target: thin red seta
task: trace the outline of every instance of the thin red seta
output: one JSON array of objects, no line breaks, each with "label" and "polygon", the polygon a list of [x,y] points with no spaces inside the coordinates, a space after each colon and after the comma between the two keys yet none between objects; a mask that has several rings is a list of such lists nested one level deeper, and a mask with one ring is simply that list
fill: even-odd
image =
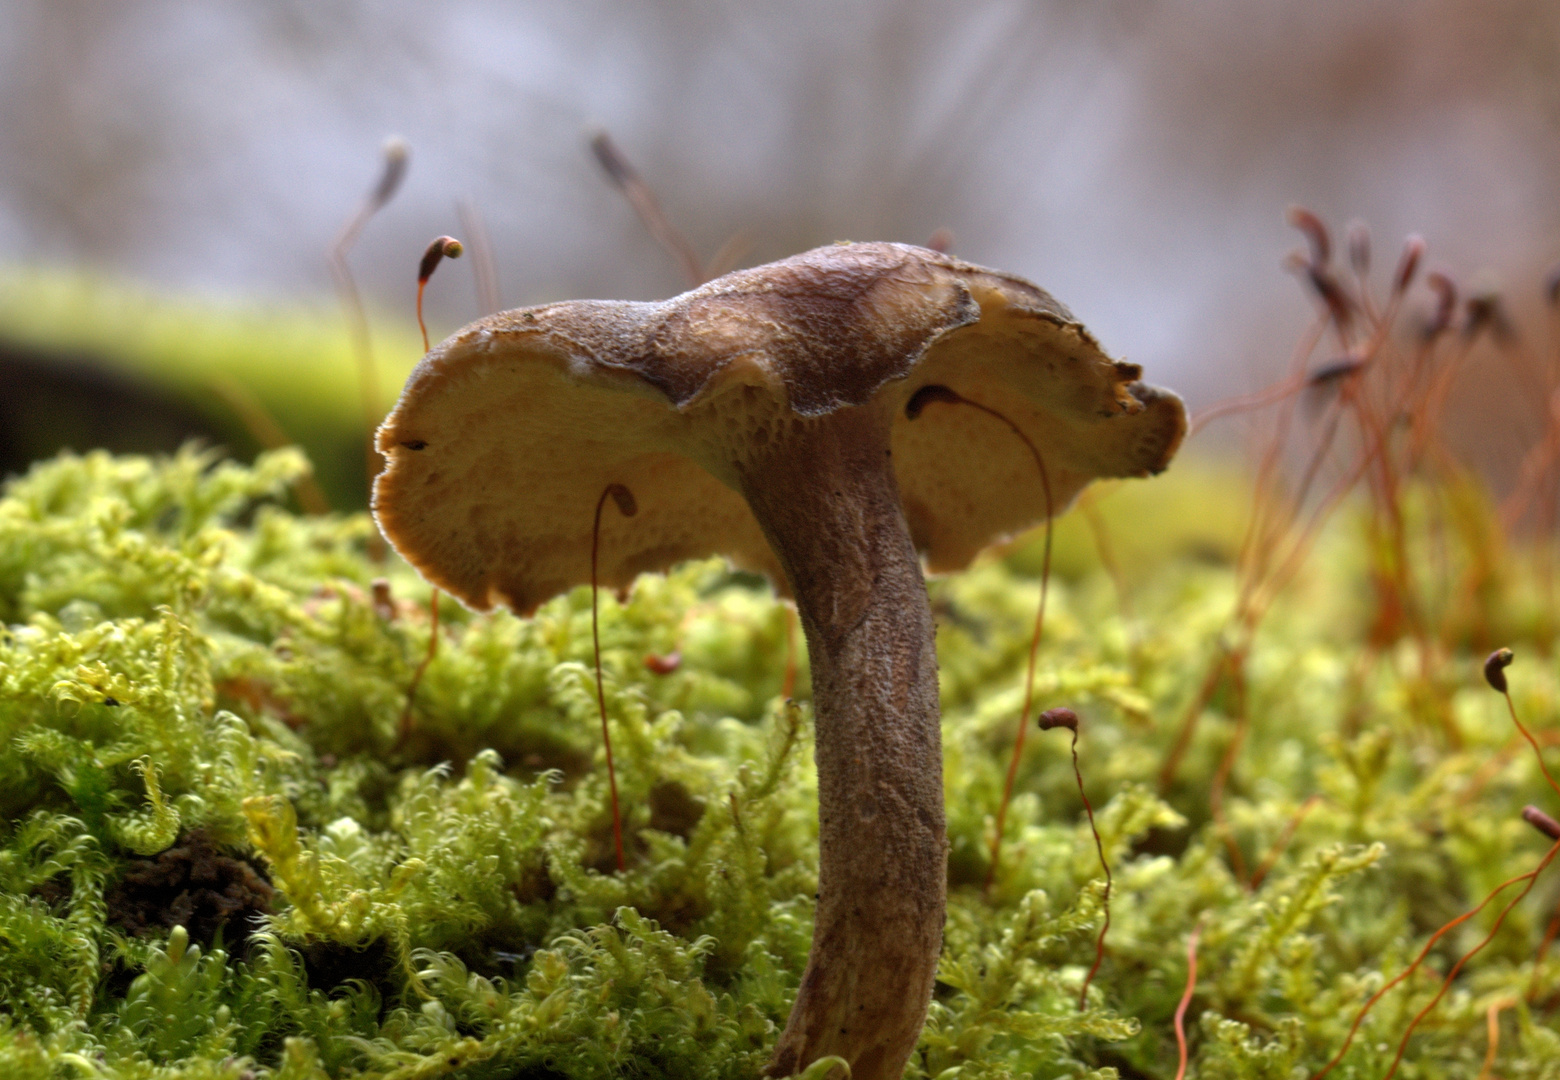
[{"label": "thin red seta", "polygon": [[1047,596],[1051,554],[1052,528],[1049,518],[1046,525],[1041,591],[1027,656],[1024,696],[1014,746],[1005,779],[1003,794],[995,824],[995,830],[984,888],[989,891],[999,865],[1001,841],[1004,833],[1006,811],[1010,803],[1027,731],[1027,717],[1033,702],[1033,690],[1038,648],[1042,635]]},{"label": "thin red seta", "polygon": [[[379,471],[382,460],[374,443],[374,432],[381,416],[378,383],[367,316],[347,258],[367,222],[391,200],[404,179],[409,161],[409,147],[403,139],[391,138],[382,148],[383,166],[376,185],[342,227],[325,253],[346,316],[352,347],[358,363],[361,399],[367,435],[365,445],[365,465],[370,484]],[[382,537],[376,532],[370,549],[376,561],[383,561],[385,546]]]},{"label": "thin red seta", "polygon": [[1535,956],[1534,967],[1524,999],[1531,1004],[1537,1001],[1541,975],[1547,961],[1548,952],[1557,935],[1560,935],[1560,908],[1558,908],[1548,924]]},{"label": "thin red seta", "polygon": [[1484,666],[1485,678],[1492,688],[1502,695],[1508,707],[1508,711],[1513,723],[1532,749],[1536,760],[1550,788],[1560,795],[1560,788],[1544,761],[1540,746],[1528,729],[1519,719],[1510,694],[1505,669],[1514,661],[1514,654],[1510,648],[1500,648],[1489,655]]},{"label": "thin red seta", "polygon": [[1053,521],[1054,503],[1049,477],[1042,455],[1029,437],[1013,422],[997,410],[966,398],[945,387],[922,387],[915,396],[922,404],[934,400],[968,405],[1002,422],[1025,445],[1035,462],[1043,489],[1046,512],[1040,593],[1027,656],[1024,699],[1018,721],[1014,747],[1005,780],[984,888],[989,891],[998,866],[1006,813],[1010,802],[1027,730],[1027,717],[1033,702],[1033,691],[1038,649],[1043,633],[1051,567],[1054,529]]},{"label": "thin red seta", "polygon": [[637,512],[637,505],[631,490],[619,483],[610,483],[604,489],[595,507],[592,534],[591,557],[591,607],[594,669],[600,719],[608,769],[616,863],[619,874],[626,869],[615,768],[608,724],[601,659],[598,600],[598,562],[601,521],[605,504],[610,496],[624,517],[633,517]]},{"label": "thin red seta", "polygon": [[1402,1036],[1392,1063],[1382,1080],[1391,1080],[1403,1058],[1409,1039],[1418,1025],[1438,1003],[1468,960],[1479,952],[1492,940],[1503,924],[1506,917],[1531,891],[1539,876],[1560,851],[1560,840],[1556,840],[1535,869],[1511,881],[1527,879],[1527,884],[1500,912],[1490,930],[1476,946],[1462,955],[1444,978],[1436,994],[1428,1004],[1417,1013]]},{"label": "thin red seta", "polygon": [[424,656],[418,665],[408,686],[406,697],[398,727],[398,743],[404,745],[410,734],[415,695],[426,672],[437,654],[439,635],[439,604],[440,590],[433,587],[430,591],[429,607],[430,611],[430,633],[428,646]]},{"label": "thin red seta", "polygon": [[[409,736],[415,695],[426,671],[437,654],[439,627],[439,589],[433,588],[430,592],[430,637],[427,652],[416,669],[408,687],[405,702],[398,726],[398,741],[403,744]],[[459,241],[447,236],[441,236],[434,240],[426,250],[419,265],[416,301],[416,317],[422,336],[425,353],[429,347],[429,339],[423,315],[423,298],[426,285],[440,261],[445,257],[459,258],[463,250]]]},{"label": "thin red seta", "polygon": [[[1510,693],[1505,670],[1514,660],[1514,652],[1508,648],[1500,648],[1491,653],[1484,664],[1484,676],[1491,687],[1501,694],[1507,704],[1510,717],[1520,733],[1532,748],[1539,766],[1551,788],[1560,793],[1560,788],[1545,764],[1539,744],[1518,717]],[[1560,907],[1547,926],[1535,956],[1534,966],[1525,1000],[1531,1002],[1536,999],[1541,975],[1549,949],[1560,930]],[[1553,840],[1560,841],[1560,823],[1536,806],[1525,806],[1522,812],[1523,818]]]},{"label": "thin red seta", "polygon": [[1174,1028],[1178,1049],[1178,1067],[1175,1080],[1184,1080],[1188,1064],[1188,1046],[1184,1025],[1185,1015],[1195,991],[1197,980],[1197,949],[1203,922],[1199,919],[1189,938],[1187,950],[1188,974],[1184,990],[1174,1015]]},{"label": "thin red seta", "polygon": [[[231,410],[256,442],[266,449],[275,449],[295,445],[297,441],[288,434],[267,409],[259,397],[240,381],[225,373],[217,373],[210,378],[209,387]],[[301,507],[309,515],[325,515],[331,511],[330,504],[311,471],[300,477],[294,489]]]},{"label": "thin red seta", "polygon": [[[1169,791],[1186,753],[1190,749],[1199,719],[1226,676],[1242,663],[1269,607],[1300,568],[1323,525],[1340,502],[1370,468],[1384,448],[1384,441],[1370,440],[1352,466],[1320,499],[1308,518],[1301,524],[1301,512],[1336,436],[1344,402],[1342,394],[1330,404],[1320,441],[1308,460],[1296,493],[1280,508],[1275,498],[1262,499],[1261,495],[1270,489],[1293,411],[1292,398],[1279,415],[1278,429],[1259,466],[1256,487],[1258,500],[1237,557],[1238,594],[1229,625],[1234,639],[1224,642],[1182,718],[1180,729],[1160,771],[1160,791]],[[1303,364],[1304,356],[1297,356],[1296,364]]]},{"label": "thin red seta", "polygon": [[[1416,971],[1437,941],[1453,929],[1477,915],[1508,887],[1525,880],[1526,885],[1500,912],[1490,930],[1476,946],[1462,955],[1442,980],[1436,995],[1414,1017],[1401,1039],[1392,1064],[1382,1080],[1390,1080],[1400,1064],[1410,1037],[1419,1024],[1438,1003],[1468,960],[1478,953],[1494,938],[1507,916],[1531,891],[1540,875],[1560,852],[1560,825],[1540,810],[1531,806],[1524,809],[1522,817],[1555,841],[1534,869],[1506,880],[1492,890],[1478,906],[1445,924],[1431,936],[1411,965],[1368,999],[1357,1015],[1343,1044],[1337,1053],[1311,1080],[1322,1080],[1346,1053],[1365,1016],[1380,998]],[[1491,687],[1506,698],[1514,722],[1528,740],[1551,787],[1556,785],[1542,760],[1538,746],[1517,718],[1511,702],[1505,670],[1514,660],[1511,649],[1501,648],[1490,654],[1484,665],[1484,677]]]},{"label": "thin red seta", "polygon": [[[1267,550],[1261,569],[1251,570],[1246,553],[1242,552],[1241,587],[1231,625],[1239,640],[1224,642],[1183,716],[1176,739],[1161,769],[1159,780],[1161,792],[1169,791],[1185,754],[1189,751],[1199,719],[1226,676],[1244,660],[1267,609],[1300,567],[1330,513],[1354,485],[1370,463],[1370,455],[1362,455],[1348,474],[1340,478],[1323,497],[1296,537],[1290,541],[1287,552],[1274,569],[1275,554]],[[1255,530],[1263,527],[1254,520],[1248,529],[1245,547],[1248,551],[1258,547],[1251,541]],[[1282,543],[1278,528],[1269,528],[1265,534],[1274,549]]]},{"label": "thin red seta", "polygon": [[1230,742],[1221,758],[1210,786],[1209,800],[1211,815],[1226,845],[1232,873],[1236,880],[1245,884],[1248,889],[1253,888],[1247,880],[1245,860],[1224,812],[1224,797],[1229,777],[1249,732],[1250,726],[1243,653],[1232,654],[1229,663],[1229,673],[1235,705],[1236,727]]},{"label": "thin red seta", "polygon": [[[1195,431],[1221,415],[1269,405],[1279,407],[1256,470],[1254,507],[1237,558],[1238,594],[1223,641],[1185,712],[1159,774],[1160,790],[1169,791],[1194,738],[1200,717],[1234,666],[1243,660],[1269,606],[1290,581],[1310,551],[1318,531],[1345,495],[1362,480],[1368,483],[1380,515],[1385,504],[1383,532],[1396,554],[1401,552],[1402,521],[1396,509],[1399,466],[1390,459],[1387,434],[1403,401],[1415,417],[1425,412],[1413,372],[1381,402],[1375,401],[1365,377],[1380,368],[1391,330],[1424,253],[1424,241],[1411,236],[1406,243],[1384,307],[1378,307],[1367,294],[1368,244],[1361,229],[1351,230],[1350,255],[1359,296],[1350,295],[1342,279],[1330,269],[1331,240],[1318,216],[1294,207],[1288,220],[1305,235],[1309,250],[1289,260],[1326,303],[1293,354],[1285,380],[1265,390],[1219,403],[1198,414],[1191,428]],[[1300,390],[1308,386],[1336,387],[1296,490],[1280,494],[1279,470],[1295,419]],[[1347,415],[1357,428],[1361,447],[1345,475],[1307,511],[1311,493]],[[1330,327],[1343,345],[1343,360],[1316,371],[1307,371],[1308,360]],[[1407,601],[1406,558],[1395,559],[1393,583],[1395,594]],[[1427,664],[1430,653],[1418,611],[1406,613],[1421,644],[1421,661]]]},{"label": "thin red seta", "polygon": [[1304,523],[1298,536],[1292,543],[1288,552],[1276,569],[1269,569],[1262,589],[1254,590],[1245,614],[1246,644],[1243,648],[1248,647],[1255,634],[1257,625],[1265,617],[1267,610],[1297,573],[1331,513],[1355,485],[1372,462],[1371,454],[1365,453],[1320,499],[1310,518]]},{"label": "thin red seta", "polygon": [[1105,878],[1105,887],[1102,900],[1103,921],[1097,937],[1095,959],[1080,989],[1079,1010],[1084,1011],[1087,1003],[1087,992],[1102,964],[1105,953],[1105,941],[1111,923],[1110,902],[1113,886],[1113,877],[1103,849],[1103,843],[1096,824],[1092,805],[1085,792],[1078,757],[1079,718],[1073,710],[1062,706],[1044,711],[1037,720],[1040,730],[1050,730],[1059,726],[1071,730],[1071,756],[1079,793],[1084,806]]},{"label": "thin red seta", "polygon": [[474,285],[480,314],[489,315],[504,309],[492,244],[482,216],[472,198],[463,198],[457,202],[456,209],[462,232],[468,238],[472,259]]},{"label": "thin red seta", "polygon": [[1306,816],[1324,797],[1318,794],[1312,794],[1305,799],[1286,825],[1284,830],[1252,875],[1248,887],[1250,891],[1256,891],[1291,841]]},{"label": "thin red seta", "polygon": [[1013,752],[1005,779],[1003,796],[999,806],[984,889],[989,892],[998,867],[1006,814],[1014,786],[1027,730],[1027,717],[1033,702],[1033,688],[1039,644],[1043,633],[1052,556],[1054,500],[1047,470],[1039,450],[1025,432],[1006,416],[991,407],[964,397],[947,387],[935,384],[920,387],[906,405],[906,415],[913,421],[930,402],[968,405],[1000,421],[1025,445],[1036,465],[1043,489],[1046,513],[1040,594],[1027,659],[1024,700],[1019,717]]},{"label": "thin red seta", "polygon": [[1091,486],[1082,493],[1075,504],[1090,529],[1101,564],[1110,578],[1116,592],[1121,615],[1124,620],[1130,621],[1132,614],[1132,602],[1127,580],[1116,554],[1109,528],[1098,506],[1098,486]]},{"label": "thin red seta", "polygon": [[[1447,934],[1482,911],[1505,889],[1518,882],[1527,881],[1528,885],[1516,899],[1519,900],[1526,895],[1539,874],[1560,850],[1560,842],[1556,842],[1535,869],[1509,879],[1495,887],[1477,906],[1443,925],[1429,939],[1409,966],[1369,998],[1359,1011],[1341,1047],[1335,1055],[1311,1080],[1322,1080],[1341,1060],[1349,1048],[1364,1018],[1380,999],[1414,973],[1438,941]],[[1511,909],[1509,904],[1500,918]],[[1453,974],[1462,967],[1460,961]]]},{"label": "thin red seta", "polygon": [[[1289,380],[1269,400],[1281,402],[1273,434],[1258,465],[1254,487],[1257,497],[1237,558],[1237,571],[1242,585],[1230,623],[1239,626],[1248,625],[1247,608],[1253,580],[1260,572],[1253,562],[1253,553],[1267,550],[1272,544],[1258,540],[1276,542],[1277,528],[1270,519],[1276,513],[1271,496],[1264,500],[1263,495],[1273,489],[1274,479],[1293,419],[1298,399],[1293,391],[1303,387],[1308,378],[1305,364],[1331,321],[1323,317],[1316,320],[1291,356]],[[1243,644],[1227,643],[1210,665],[1199,690],[1188,707],[1175,740],[1161,769],[1159,783],[1161,792],[1169,791],[1184,756],[1190,748],[1200,717],[1220,685],[1232,656],[1245,650]],[[1209,420],[1223,411],[1216,406],[1204,414]],[[1237,400],[1228,411],[1251,406]],[[1195,431],[1207,420],[1199,418],[1192,426]],[[1268,404],[1267,399],[1254,404]]]},{"label": "thin red seta", "polygon": [[1159,779],[1159,787],[1161,794],[1169,792],[1184,756],[1189,750],[1201,715],[1213,698],[1224,677],[1234,651],[1229,645],[1221,643],[1221,650],[1210,665],[1198,690],[1187,707],[1175,740],[1161,768]]},{"label": "thin red seta", "polygon": [[429,349],[429,337],[423,315],[423,301],[425,288],[442,259],[447,257],[453,259],[460,258],[465,249],[460,241],[450,236],[440,236],[430,243],[421,259],[417,282],[416,313],[425,352]]},{"label": "thin red seta", "polygon": [[1290,376],[1281,382],[1255,392],[1222,399],[1210,404],[1190,419],[1188,435],[1195,435],[1213,421],[1229,415],[1255,410],[1278,402],[1297,394],[1311,384],[1313,378],[1309,372],[1302,371]]},{"label": "thin red seta", "polygon": [[593,136],[590,143],[592,151],[609,180],[622,192],[646,228],[660,245],[678,263],[688,287],[695,287],[707,281],[709,276],[691,243],[670,223],[653,191],[604,129]]},{"label": "thin red seta", "polygon": [[1486,1011],[1487,1041],[1487,1050],[1477,1080],[1493,1080],[1494,1076],[1493,1070],[1499,1048],[1499,1016],[1500,1012],[1517,1004],[1517,998],[1505,997],[1490,1003]]},{"label": "thin red seta", "polygon": [[1324,334],[1328,323],[1326,319],[1316,319],[1291,356],[1290,373],[1283,381],[1258,391],[1215,401],[1190,419],[1188,437],[1200,431],[1209,423],[1224,416],[1256,409],[1280,402],[1292,400],[1309,383],[1310,375],[1304,365]]},{"label": "thin red seta", "polygon": [[[1560,266],[1550,270],[1545,278],[1544,293],[1548,309],[1549,356],[1543,365],[1546,384],[1552,388],[1548,395],[1544,436],[1540,443],[1529,450],[1522,464],[1522,480],[1503,508],[1502,518],[1509,531],[1531,508],[1535,508],[1539,535],[1553,534],[1560,512],[1560,500],[1556,496],[1553,479],[1556,466],[1560,461]],[[1552,599],[1554,591],[1554,565],[1552,545],[1543,545],[1539,570],[1546,595]]]},{"label": "thin red seta", "polygon": [[797,614],[794,605],[786,602],[783,606],[785,614],[786,638],[786,650],[781,689],[781,701],[788,701],[793,698],[798,674]]}]

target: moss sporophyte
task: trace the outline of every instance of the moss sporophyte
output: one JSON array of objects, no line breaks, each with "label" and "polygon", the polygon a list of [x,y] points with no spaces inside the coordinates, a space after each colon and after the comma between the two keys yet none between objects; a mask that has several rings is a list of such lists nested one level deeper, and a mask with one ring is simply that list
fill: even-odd
[{"label": "moss sporophyte", "polygon": [[[898,614],[805,562],[822,550],[917,595],[907,551],[922,550],[934,570],[958,569],[989,538],[1061,509],[1101,461],[1087,433],[1148,424],[1161,404],[1029,285],[914,249],[857,244],[746,273],[662,305],[564,304],[497,317],[433,351],[421,379],[465,394],[502,445],[463,466],[429,537],[475,530],[467,566],[493,575],[492,612],[474,616],[389,557],[365,515],[306,514],[309,464],[287,449],[242,466],[193,449],[160,459],[65,455],[5,483],[0,522],[0,1077],[156,1080],[700,1077],[747,1080],[790,1053],[808,1076],[870,1071],[875,1047],[809,1044],[841,981],[873,971],[860,936],[927,910],[892,895],[882,919],[839,908],[941,861],[915,845],[939,812],[947,833],[946,918],[931,996],[880,1025],[923,1023],[907,1078],[1118,1077],[1550,1076],[1560,1061],[1553,767],[1556,703],[1554,553],[1514,529],[1555,534],[1560,411],[1544,407],[1515,488],[1499,511],[1443,434],[1456,372],[1488,337],[1542,404],[1558,378],[1536,335],[1507,339],[1499,299],[1417,271],[1425,245],[1410,239],[1382,300],[1371,295],[1365,231],[1352,228],[1343,268],[1319,219],[1296,211],[1309,250],[1292,259],[1318,311],[1283,384],[1202,414],[1271,408],[1253,485],[1190,461],[1156,484],[1112,484],[1051,531],[926,585],[937,628],[944,799],[906,782],[929,740],[927,616]],[[1078,710],[1080,772],[1059,738],[1014,740],[1012,718],[1036,701]],[[684,555],[720,551],[798,598],[815,668],[794,649],[795,612],[755,576],[716,557],[629,579]],[[1100,378],[1061,403],[1043,393],[1064,353]],[[445,427],[389,448],[397,476],[444,449]],[[805,502],[807,475],[868,497],[863,511]],[[854,469],[824,460],[823,442],[865,459],[873,437],[884,461]],[[1076,414],[1097,396],[1123,406],[1112,420]],[[802,767],[817,706],[819,772]],[[257,335],[225,319],[199,340]],[[829,392],[817,371],[861,376]]]},{"label": "moss sporophyte", "polygon": [[[1107,358],[1066,309],[1031,283],[921,248],[892,244],[840,244],[723,277],[664,303],[573,301],[485,318],[442,343],[419,364],[377,438],[387,464],[374,485],[374,512],[387,539],[434,586],[481,612],[501,603],[520,615],[584,581],[626,589],[640,573],[715,554],[762,573],[795,599],[808,644],[816,722],[820,871],[811,955],[768,1073],[782,1077],[837,1056],[858,1080],[899,1077],[922,1032],[942,946],[948,872],[936,655],[921,558],[935,571],[958,570],[991,541],[1020,531],[1067,505],[1092,478],[1156,474],[1168,464],[1187,426],[1177,397],[1139,382],[1139,368]],[[977,408],[921,412],[927,400],[973,403]],[[622,517],[600,516],[609,492],[621,492]]]}]

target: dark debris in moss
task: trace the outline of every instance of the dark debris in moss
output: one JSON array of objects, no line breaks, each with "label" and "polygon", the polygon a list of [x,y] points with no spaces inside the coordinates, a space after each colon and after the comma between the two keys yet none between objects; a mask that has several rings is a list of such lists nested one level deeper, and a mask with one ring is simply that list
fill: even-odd
[{"label": "dark debris in moss", "polygon": [[182,925],[193,940],[209,947],[220,932],[228,951],[241,955],[252,931],[259,927],[259,917],[270,913],[273,891],[261,868],[245,859],[220,851],[206,829],[194,829],[180,837],[173,846],[151,857],[131,858],[125,862],[122,875],[105,894],[105,922],[135,936],[163,933]]}]

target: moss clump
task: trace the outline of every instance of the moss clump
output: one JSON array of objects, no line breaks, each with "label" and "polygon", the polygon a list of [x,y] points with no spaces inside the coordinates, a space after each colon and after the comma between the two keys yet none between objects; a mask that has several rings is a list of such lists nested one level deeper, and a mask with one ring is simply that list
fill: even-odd
[{"label": "moss clump", "polygon": [[[283,507],[307,463],[291,451],[262,456],[251,469],[190,451],[167,460],[63,456],[7,486],[0,518],[0,1074],[9,1077],[753,1077],[779,1032],[806,957],[817,874],[808,706],[782,702],[788,618],[765,588],[710,561],[641,581],[624,601],[603,597],[603,660],[631,867],[616,875],[590,660],[589,592],[578,589],[525,620],[440,608],[445,634],[401,728],[408,687],[428,645],[427,590],[401,564],[370,561],[366,517],[301,518]],[[1499,700],[1475,681],[1471,658],[1438,685],[1464,742],[1454,750],[1417,709],[1423,666],[1387,651],[1368,679],[1350,679],[1369,615],[1357,609],[1353,533],[1340,526],[1314,570],[1273,613],[1246,665],[1251,728],[1214,821],[1207,793],[1236,727],[1217,693],[1165,798],[1153,785],[1232,601],[1230,569],[1202,555],[1166,555],[1140,576],[1127,616],[1108,577],[1078,557],[1054,588],[1038,697],[1083,713],[1082,763],[1115,879],[1107,957],[1081,1012],[1077,1003],[1102,915],[1103,884],[1062,737],[1032,735],[1021,763],[1001,867],[982,891],[1037,589],[1025,548],[931,587],[940,616],[951,859],[949,923],[935,1003],[912,1073],[934,1077],[1172,1075],[1187,939],[1200,922],[1202,974],[1188,1021],[1194,1076],[1259,1078],[1314,1072],[1340,1045],[1355,1011],[1442,924],[1539,859],[1545,847],[1516,811],[1547,798],[1535,763],[1515,751]],[[1504,1077],[1560,1076],[1560,1040],[1551,1028],[1560,964],[1535,964],[1555,886],[1542,880],[1411,1040],[1403,1076],[1475,1075],[1485,1052],[1487,1011],[1510,998],[1495,1068]],[[1377,1077],[1437,980],[1423,974],[1384,999],[1333,1076]],[[1519,707],[1535,720],[1552,715],[1557,682],[1548,663],[1511,669]],[[1498,903],[1442,940],[1431,961],[1443,971],[1492,926]]]}]

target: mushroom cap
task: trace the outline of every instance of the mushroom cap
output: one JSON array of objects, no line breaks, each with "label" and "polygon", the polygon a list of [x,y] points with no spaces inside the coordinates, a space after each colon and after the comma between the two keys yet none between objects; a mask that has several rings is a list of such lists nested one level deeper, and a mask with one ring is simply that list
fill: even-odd
[{"label": "mushroom cap", "polygon": [[842,408],[868,405],[892,411],[891,450],[910,534],[934,573],[962,568],[982,547],[1045,519],[1047,503],[1031,454],[1006,426],[973,408],[930,408],[911,421],[904,408],[918,388],[936,383],[1000,412],[1025,432],[1043,456],[1057,513],[1093,478],[1151,475],[1166,467],[1186,429],[1183,405],[1173,394],[1139,383],[1140,368],[1110,359],[1063,305],[1026,280],[907,244],[836,244],[725,276],[664,302],[574,301],[506,312],[476,322],[441,343],[420,362],[376,438],[388,465],[375,481],[373,509],[386,538],[429,581],[478,611],[502,603],[520,614],[590,578],[591,525],[597,501],[610,483],[632,491],[639,511],[629,520],[609,508],[602,516],[598,583],[623,588],[638,574],[714,553],[786,585],[771,548],[738,489],[741,463],[787,437],[785,429]]}]

